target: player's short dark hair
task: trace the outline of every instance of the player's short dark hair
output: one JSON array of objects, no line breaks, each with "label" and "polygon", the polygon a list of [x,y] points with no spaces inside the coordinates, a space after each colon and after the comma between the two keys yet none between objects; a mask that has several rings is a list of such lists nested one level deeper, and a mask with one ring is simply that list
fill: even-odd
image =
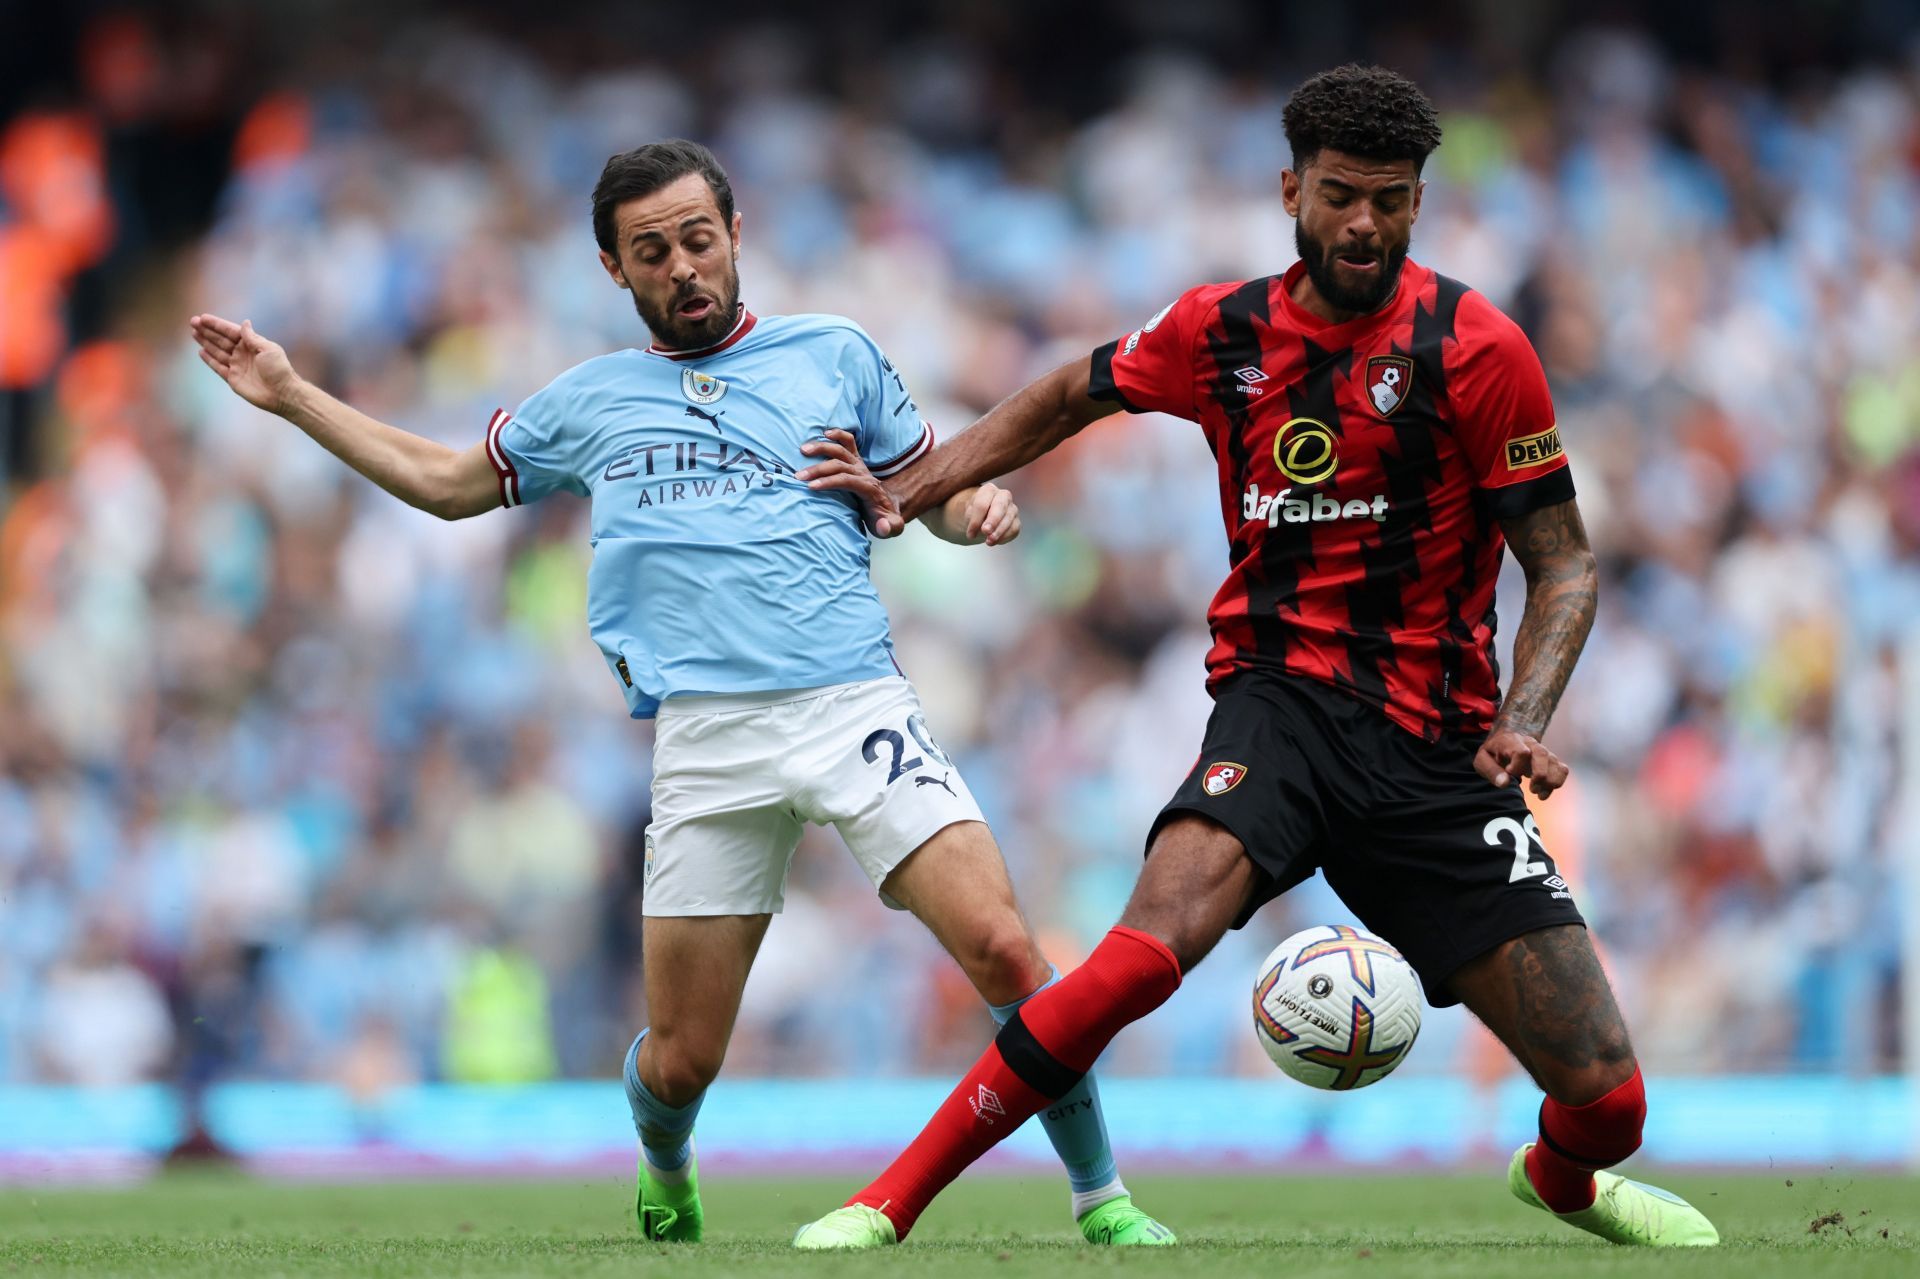
[{"label": "player's short dark hair", "polygon": [[1296,172],[1303,170],[1321,150],[1328,149],[1372,160],[1412,160],[1418,174],[1429,154],[1441,144],[1442,129],[1431,102],[1414,82],[1384,67],[1351,63],[1315,75],[1297,88],[1284,108],[1283,121]]},{"label": "player's short dark hair", "polygon": [[690,174],[697,174],[706,180],[718,204],[724,228],[730,230],[734,213],[734,201],[728,176],[710,149],[694,141],[676,138],[650,143],[608,158],[592,194],[592,215],[595,238],[602,251],[617,259],[614,218],[617,207],[627,200],[647,196]]}]

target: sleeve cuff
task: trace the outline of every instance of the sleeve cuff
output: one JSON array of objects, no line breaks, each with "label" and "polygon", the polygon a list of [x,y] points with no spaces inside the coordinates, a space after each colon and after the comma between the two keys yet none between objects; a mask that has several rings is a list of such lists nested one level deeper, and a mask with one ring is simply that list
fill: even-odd
[{"label": "sleeve cuff", "polygon": [[518,474],[502,443],[501,436],[505,426],[514,419],[503,409],[497,409],[490,420],[486,434],[486,450],[497,477],[503,507],[514,507],[522,504]]},{"label": "sleeve cuff", "polygon": [[1129,413],[1140,413],[1140,409],[1128,400],[1115,381],[1112,365],[1119,346],[1117,340],[1094,349],[1091,356],[1091,365],[1087,392],[1090,399],[1116,403]]},{"label": "sleeve cuff", "polygon": [[919,440],[905,452],[888,461],[880,463],[869,463],[869,470],[878,478],[887,478],[899,473],[930,452],[935,443],[935,432],[930,423],[923,421],[923,432]]},{"label": "sleeve cuff", "polygon": [[1476,490],[1476,498],[1482,512],[1490,520],[1514,519],[1542,508],[1572,500],[1576,495],[1570,466],[1563,466],[1544,475],[1498,488]]}]

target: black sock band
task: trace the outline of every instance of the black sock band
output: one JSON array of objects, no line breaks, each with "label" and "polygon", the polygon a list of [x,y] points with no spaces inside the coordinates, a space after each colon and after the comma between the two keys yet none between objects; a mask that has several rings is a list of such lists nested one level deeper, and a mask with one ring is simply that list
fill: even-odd
[{"label": "black sock band", "polygon": [[1607,1168],[1621,1161],[1620,1159],[1603,1159],[1577,1153],[1570,1150],[1557,1141],[1547,1132],[1545,1120],[1545,1101],[1543,1100],[1538,1121],[1539,1141],[1550,1151],[1564,1160],[1575,1165],[1592,1170]]},{"label": "black sock band", "polygon": [[1023,1022],[1017,1009],[997,1034],[995,1043],[1006,1065],[1026,1084],[1047,1098],[1057,1100],[1075,1087],[1084,1076],[1085,1071],[1076,1071],[1062,1063],[1043,1047]]}]

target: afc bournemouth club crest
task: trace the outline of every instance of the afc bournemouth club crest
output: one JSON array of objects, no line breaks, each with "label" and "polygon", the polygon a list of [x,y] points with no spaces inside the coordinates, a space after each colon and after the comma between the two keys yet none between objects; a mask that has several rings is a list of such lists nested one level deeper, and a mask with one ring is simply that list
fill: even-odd
[{"label": "afc bournemouth club crest", "polygon": [[1247,772],[1246,765],[1230,762],[1222,762],[1209,765],[1203,777],[1203,791],[1210,796],[1219,796],[1231,790],[1243,780]]},{"label": "afc bournemouth club crest", "polygon": [[713,404],[725,395],[728,389],[727,383],[710,375],[690,369],[684,369],[682,375],[683,394],[692,403],[705,406]]},{"label": "afc bournemouth club crest", "polygon": [[1377,413],[1383,418],[1391,416],[1404,405],[1410,392],[1413,375],[1413,364],[1409,357],[1395,355],[1371,357],[1367,366],[1367,394]]}]

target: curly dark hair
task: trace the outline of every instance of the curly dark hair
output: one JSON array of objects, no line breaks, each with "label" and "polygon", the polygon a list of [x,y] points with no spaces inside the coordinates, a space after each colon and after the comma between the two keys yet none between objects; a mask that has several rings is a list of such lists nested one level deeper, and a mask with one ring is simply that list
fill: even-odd
[{"label": "curly dark hair", "polygon": [[1315,75],[1297,88],[1284,108],[1283,121],[1296,172],[1303,170],[1323,148],[1374,160],[1413,160],[1417,174],[1441,140],[1441,126],[1431,102],[1414,82],[1384,67],[1351,63]]}]

